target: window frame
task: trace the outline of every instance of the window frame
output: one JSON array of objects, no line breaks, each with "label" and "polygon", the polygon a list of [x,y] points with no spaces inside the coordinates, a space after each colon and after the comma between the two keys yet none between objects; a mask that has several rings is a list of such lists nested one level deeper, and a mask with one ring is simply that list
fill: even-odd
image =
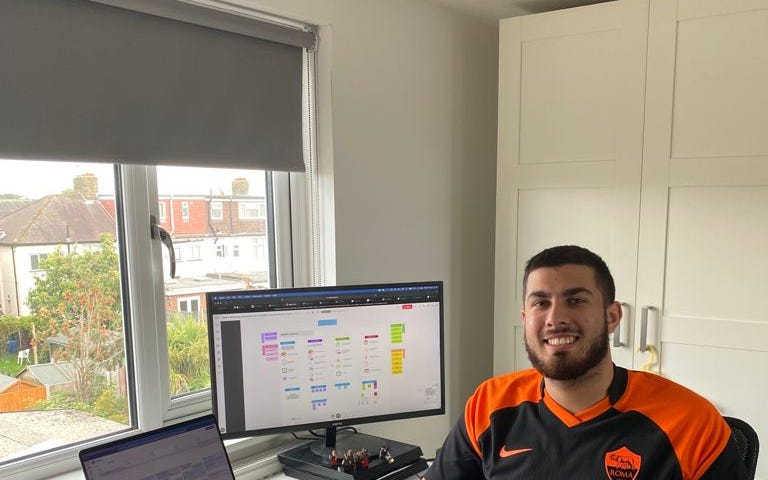
[{"label": "window frame", "polygon": [[[155,274],[162,269],[163,245],[150,237],[148,229],[150,214],[167,221],[167,205],[160,203],[154,166],[124,165],[115,167],[115,181],[124,200],[118,241],[121,245],[121,267],[125,288],[131,293],[124,312],[130,323],[127,335],[133,338],[126,353],[133,366],[135,428],[106,437],[66,446],[37,456],[9,462],[0,468],[0,478],[48,478],[80,469],[77,454],[82,448],[197,416],[211,410],[210,390],[171,399],[168,372],[167,331],[157,328],[156,318],[165,318],[164,281]],[[305,120],[313,123],[305,140],[306,173],[270,172],[269,177],[273,193],[273,203],[264,205],[273,215],[275,237],[265,246],[267,255],[273,257],[277,287],[312,285],[335,281],[331,151],[324,151],[326,170],[317,172],[317,137],[330,138],[330,97],[320,107],[323,126],[317,131],[311,118],[317,118],[315,80],[319,76],[328,81],[330,77],[330,65],[316,63],[317,50],[305,53],[305,68],[309,69],[309,85],[305,86]],[[290,436],[266,436],[228,442],[227,448],[232,461],[291,441]],[[305,24],[280,17],[270,17],[249,8],[237,8],[245,14],[301,26]],[[201,0],[202,5],[217,8],[210,0]],[[327,46],[319,45],[319,51],[328,55]],[[317,193],[321,187],[326,192],[322,197]],[[319,221],[319,212],[324,212],[324,218]],[[326,96],[330,93],[327,86],[323,91]]]},{"label": "window frame", "polygon": [[241,220],[256,220],[266,218],[266,206],[264,202],[256,200],[249,200],[247,201],[238,201],[238,218]]},{"label": "window frame", "polygon": [[[155,166],[115,165],[115,200],[118,211],[118,241],[121,251],[121,275],[123,279],[123,289],[129,293],[124,303],[124,315],[126,323],[126,338],[132,340],[127,346],[126,355],[133,368],[130,381],[133,385],[132,421],[137,426],[102,438],[94,438],[31,457],[9,462],[0,468],[0,478],[48,478],[68,471],[77,471],[80,467],[77,453],[83,448],[210,412],[212,407],[210,389],[173,398],[170,393],[167,339],[167,330],[156,327],[165,323],[165,274],[163,270],[163,243],[151,237],[149,225],[151,216],[159,217],[160,204]],[[278,252],[276,275],[277,286],[292,286],[298,278],[294,270],[302,260],[296,260],[290,255],[296,244],[307,241],[302,237],[303,229],[298,229],[291,235],[296,220],[304,217],[300,211],[291,213],[292,195],[304,196],[304,192],[291,187],[291,177],[298,174],[283,172],[272,172],[276,235],[268,249]],[[251,452],[273,447],[276,440],[272,437],[261,437],[237,442],[235,449]]]},{"label": "window frame", "polygon": [[[200,299],[196,296],[185,296],[176,298],[177,308],[179,312],[200,314],[201,310]],[[181,308],[183,305],[186,309]],[[191,308],[194,306],[196,308]]]},{"label": "window frame", "polygon": [[50,254],[46,253],[29,253],[30,261],[30,271],[35,272],[43,270],[40,266],[40,262],[46,258]]},{"label": "window frame", "polygon": [[219,200],[212,200],[210,203],[210,216],[211,220],[223,220],[224,217],[223,212],[223,202]]}]

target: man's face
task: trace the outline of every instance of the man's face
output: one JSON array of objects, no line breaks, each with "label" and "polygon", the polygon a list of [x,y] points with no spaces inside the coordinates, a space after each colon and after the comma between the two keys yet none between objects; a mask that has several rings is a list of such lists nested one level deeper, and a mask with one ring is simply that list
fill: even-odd
[{"label": "man's face", "polygon": [[522,313],[526,347],[531,363],[545,377],[557,380],[572,380],[580,377],[592,369],[609,356],[608,333],[614,331],[621,317],[621,310],[616,302],[605,308],[602,294],[596,284],[594,272],[589,266],[567,264],[557,267],[546,267],[532,271],[529,275]]}]

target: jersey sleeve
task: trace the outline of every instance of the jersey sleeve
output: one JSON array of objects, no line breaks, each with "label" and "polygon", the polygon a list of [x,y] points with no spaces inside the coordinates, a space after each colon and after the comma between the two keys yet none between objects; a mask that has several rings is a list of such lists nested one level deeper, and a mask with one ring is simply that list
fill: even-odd
[{"label": "jersey sleeve", "polygon": [[424,480],[446,480],[479,479],[485,478],[483,472],[481,460],[471,445],[466,429],[463,417],[454,426],[446,438],[440,451],[430,467],[424,475]]}]

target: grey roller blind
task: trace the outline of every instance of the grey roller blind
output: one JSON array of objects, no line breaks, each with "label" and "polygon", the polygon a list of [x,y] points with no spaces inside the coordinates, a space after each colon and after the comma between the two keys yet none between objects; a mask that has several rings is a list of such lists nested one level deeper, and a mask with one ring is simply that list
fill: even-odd
[{"label": "grey roller blind", "polygon": [[313,45],[312,33],[168,0],[136,1],[136,6],[147,5],[144,13],[86,0],[0,0],[0,157],[48,160],[105,161],[121,163],[181,165],[297,171],[304,169],[302,143],[302,48]]}]

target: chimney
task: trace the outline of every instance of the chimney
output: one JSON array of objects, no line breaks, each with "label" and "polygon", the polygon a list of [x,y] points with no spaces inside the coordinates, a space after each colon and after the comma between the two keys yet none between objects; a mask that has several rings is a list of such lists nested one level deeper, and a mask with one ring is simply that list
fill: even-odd
[{"label": "chimney", "polygon": [[94,174],[88,173],[76,176],[73,180],[73,188],[76,193],[80,193],[86,200],[96,200],[98,195],[98,179]]},{"label": "chimney", "polygon": [[237,178],[232,181],[232,194],[235,196],[244,196],[248,195],[249,191],[249,182],[246,178]]}]

